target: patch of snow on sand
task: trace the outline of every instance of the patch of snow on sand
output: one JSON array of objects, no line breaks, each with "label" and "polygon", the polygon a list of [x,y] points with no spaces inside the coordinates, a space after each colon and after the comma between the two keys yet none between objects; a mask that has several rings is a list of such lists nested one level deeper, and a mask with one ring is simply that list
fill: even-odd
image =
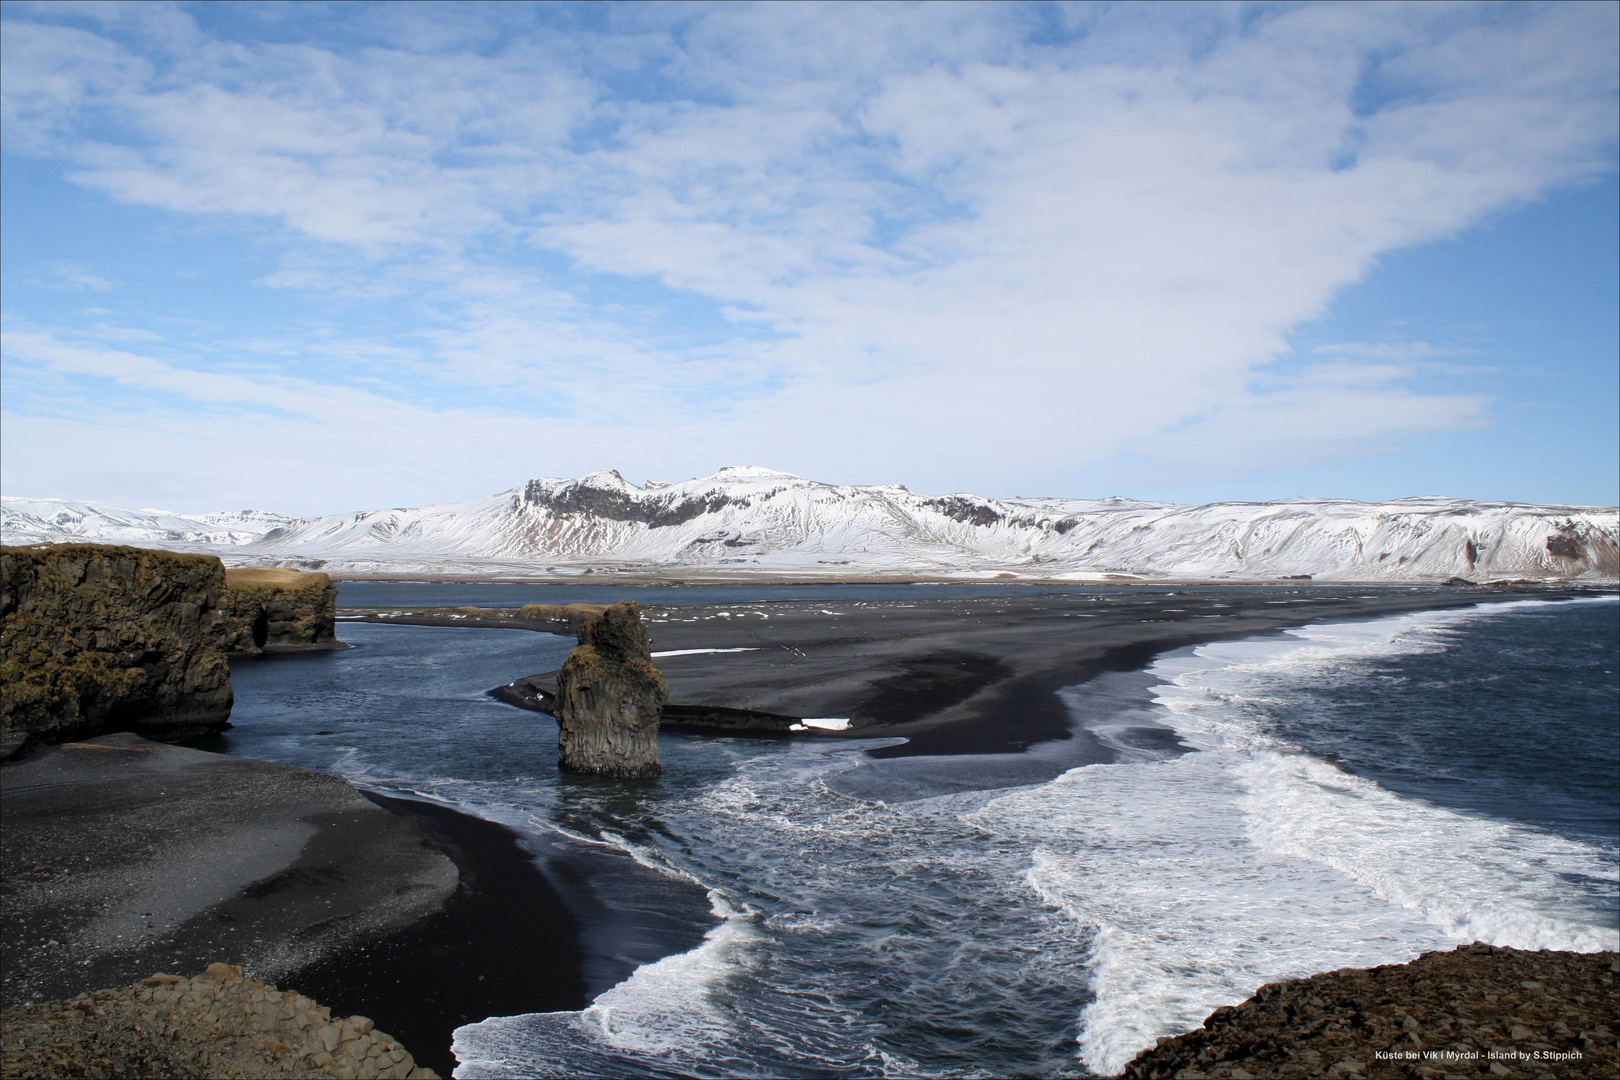
[{"label": "patch of snow on sand", "polygon": [[737,653],[751,651],[758,651],[758,647],[742,647],[738,648],[705,648],[659,651],[652,652],[650,655],[655,658],[690,655],[725,653]]}]

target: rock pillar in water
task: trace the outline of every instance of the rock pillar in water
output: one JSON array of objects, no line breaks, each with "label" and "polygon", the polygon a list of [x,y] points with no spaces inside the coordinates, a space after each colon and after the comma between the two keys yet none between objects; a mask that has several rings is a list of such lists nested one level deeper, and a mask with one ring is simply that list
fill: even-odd
[{"label": "rock pillar in water", "polygon": [[555,712],[560,725],[559,763],[564,770],[625,778],[647,778],[661,775],[657,738],[661,710],[668,696],[665,681],[650,659],[650,640],[635,602],[625,602],[608,607],[599,617],[585,622],[579,631],[579,646],[574,649],[559,674]]}]

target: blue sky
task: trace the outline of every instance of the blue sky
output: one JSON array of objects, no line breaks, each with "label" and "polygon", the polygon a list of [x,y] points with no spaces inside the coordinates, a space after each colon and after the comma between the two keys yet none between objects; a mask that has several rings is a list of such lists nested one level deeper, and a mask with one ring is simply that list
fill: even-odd
[{"label": "blue sky", "polygon": [[193,512],[253,506],[300,514],[472,498],[538,477],[616,468],[631,479],[681,479],[751,462],[838,483],[904,483],[918,491],[1217,500],[1322,495],[1383,499],[1415,494],[1612,505],[1620,499],[1616,5],[260,5],[3,4],[0,155],[0,489]]}]

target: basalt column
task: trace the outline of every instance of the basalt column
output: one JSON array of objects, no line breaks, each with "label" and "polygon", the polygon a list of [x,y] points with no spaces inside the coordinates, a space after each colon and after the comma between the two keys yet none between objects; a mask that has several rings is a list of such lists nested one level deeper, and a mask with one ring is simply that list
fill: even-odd
[{"label": "basalt column", "polygon": [[607,608],[600,617],[585,622],[579,631],[579,643],[560,672],[555,710],[560,726],[559,763],[564,770],[627,778],[647,778],[661,775],[657,738],[661,711],[668,694],[665,681],[650,659],[650,640],[635,602],[624,602]]}]

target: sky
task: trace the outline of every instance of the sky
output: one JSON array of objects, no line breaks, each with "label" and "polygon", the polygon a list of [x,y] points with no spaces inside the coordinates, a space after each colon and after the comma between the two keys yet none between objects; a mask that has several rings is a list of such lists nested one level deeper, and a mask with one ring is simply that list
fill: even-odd
[{"label": "sky", "polygon": [[919,492],[1206,500],[1433,495],[1593,505],[1620,504],[1620,184],[1620,5],[1576,4],[725,4],[0,4],[0,491],[194,512],[253,507],[303,515],[471,499],[537,478],[617,468],[628,480],[680,480],[752,463],[835,483],[902,483]]}]

